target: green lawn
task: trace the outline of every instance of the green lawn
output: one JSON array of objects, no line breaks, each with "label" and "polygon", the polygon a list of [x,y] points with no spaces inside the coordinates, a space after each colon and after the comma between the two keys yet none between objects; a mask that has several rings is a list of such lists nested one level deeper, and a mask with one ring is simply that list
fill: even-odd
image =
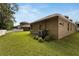
[{"label": "green lawn", "polygon": [[31,35],[30,32],[11,32],[13,33],[9,33],[1,37],[0,38],[0,55],[2,56],[6,55],[7,57],[7,55],[14,56],[29,56],[27,55],[35,56],[33,55],[37,56],[41,56],[46,55],[44,56],[48,55],[52,56],[55,55],[59,55],[60,56],[65,55],[69,56],[67,55],[71,56],[69,55],[79,55],[79,33],[78,32],[71,35],[61,40],[54,40],[50,42],[45,42],[41,43],[37,41],[39,40],[34,40]]}]

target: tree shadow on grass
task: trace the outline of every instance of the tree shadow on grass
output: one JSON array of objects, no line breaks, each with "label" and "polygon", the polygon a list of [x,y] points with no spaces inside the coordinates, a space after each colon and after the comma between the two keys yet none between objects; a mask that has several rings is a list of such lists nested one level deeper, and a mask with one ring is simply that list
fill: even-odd
[{"label": "tree shadow on grass", "polygon": [[[75,33],[73,34],[68,36],[60,40],[54,40],[44,41],[43,44],[46,48],[50,49],[51,52],[48,52],[48,54],[51,53],[51,55],[62,56],[79,56],[79,33]],[[29,33],[26,35],[33,38],[33,35],[30,33]],[[57,52],[54,54],[53,51]],[[40,42],[39,41],[39,43],[40,43]]]},{"label": "tree shadow on grass", "polygon": [[[60,53],[58,54],[56,55],[60,55],[64,56],[62,55],[69,56],[79,56],[79,46],[78,48],[79,44],[79,37],[75,37],[74,35],[75,34],[71,35],[60,40],[53,40],[49,42],[43,43],[45,44],[47,48],[53,49],[58,52]],[[53,53],[53,52],[52,51],[52,53]]]}]

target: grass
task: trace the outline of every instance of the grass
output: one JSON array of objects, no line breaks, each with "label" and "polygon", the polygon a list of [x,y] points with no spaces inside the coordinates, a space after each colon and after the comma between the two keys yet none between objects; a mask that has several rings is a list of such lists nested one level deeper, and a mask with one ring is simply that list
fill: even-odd
[{"label": "grass", "polygon": [[13,33],[9,33],[5,35],[0,37],[0,55],[3,56],[55,56],[53,55],[58,56],[70,56],[74,55],[72,56],[78,55],[79,57],[79,33],[78,32],[71,35],[67,37],[62,39],[63,40],[54,40],[50,42],[45,42],[41,43],[37,41],[39,40],[34,40],[31,35],[30,32],[11,32]]}]

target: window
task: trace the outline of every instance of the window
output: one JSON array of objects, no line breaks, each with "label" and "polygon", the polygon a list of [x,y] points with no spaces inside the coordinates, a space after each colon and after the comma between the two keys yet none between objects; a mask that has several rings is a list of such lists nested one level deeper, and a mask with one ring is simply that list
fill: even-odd
[{"label": "window", "polygon": [[63,26],[64,26],[64,21],[63,23],[58,23]]},{"label": "window", "polygon": [[69,22],[68,24],[68,28],[67,28],[69,32]]},{"label": "window", "polygon": [[33,26],[31,24],[30,27],[31,31],[33,28]]},{"label": "window", "polygon": [[45,21],[45,29],[47,29],[47,23]]},{"label": "window", "polygon": [[72,25],[71,23],[70,32],[72,29]]},{"label": "window", "polygon": [[40,25],[39,25],[39,29],[40,31],[42,26]]}]

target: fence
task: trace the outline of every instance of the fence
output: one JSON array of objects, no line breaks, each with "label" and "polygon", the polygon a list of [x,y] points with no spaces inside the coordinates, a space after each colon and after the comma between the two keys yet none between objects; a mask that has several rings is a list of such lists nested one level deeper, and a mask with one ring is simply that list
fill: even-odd
[{"label": "fence", "polygon": [[7,32],[7,30],[0,30],[0,36],[5,35]]}]

